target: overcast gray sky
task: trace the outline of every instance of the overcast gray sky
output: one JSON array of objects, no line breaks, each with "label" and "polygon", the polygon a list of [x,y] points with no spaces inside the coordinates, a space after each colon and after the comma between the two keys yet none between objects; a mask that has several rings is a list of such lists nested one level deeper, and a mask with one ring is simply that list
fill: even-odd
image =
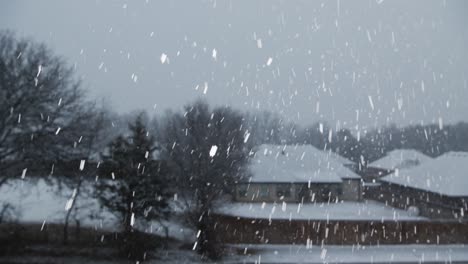
[{"label": "overcast gray sky", "polygon": [[12,29],[23,35],[46,43],[57,53],[66,57],[74,65],[93,98],[106,98],[117,112],[124,112],[139,109],[160,112],[167,108],[177,108],[201,96],[216,105],[227,104],[244,110],[253,109],[277,111],[303,125],[324,119],[334,126],[338,121],[342,126],[363,128],[392,123],[400,124],[468,121],[468,1],[391,1],[373,0],[351,1],[254,1],[250,0],[220,1],[101,1],[92,0],[65,1],[60,0],[2,1],[0,11],[0,28]]}]

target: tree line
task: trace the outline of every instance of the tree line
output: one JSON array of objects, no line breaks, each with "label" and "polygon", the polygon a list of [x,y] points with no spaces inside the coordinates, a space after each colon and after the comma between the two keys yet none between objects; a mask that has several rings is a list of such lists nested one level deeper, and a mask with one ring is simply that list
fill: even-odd
[{"label": "tree line", "polygon": [[[220,259],[223,249],[217,236],[216,223],[213,216],[217,206],[230,199],[234,190],[233,185],[248,176],[247,164],[256,146],[263,144],[310,144],[320,149],[331,150],[353,161],[364,165],[383,156],[389,151],[400,148],[413,148],[434,157],[448,151],[468,151],[468,124],[462,123],[441,127],[437,125],[418,125],[401,128],[392,125],[357,136],[346,128],[334,130],[323,122],[304,127],[287,121],[277,114],[270,112],[242,112],[226,106],[212,108],[206,101],[198,100],[188,104],[180,111],[167,111],[162,116],[150,117],[145,112],[123,116],[114,113],[108,108],[87,99],[79,79],[75,78],[73,68],[44,45],[27,39],[17,38],[13,32],[1,31],[0,36],[0,172],[0,187],[12,179],[48,174],[55,175],[59,181],[75,191],[66,206],[67,212],[64,221],[63,241],[67,244],[70,214],[84,189],[84,182],[96,182],[94,194],[103,206],[117,217],[122,225],[120,251],[124,256],[134,259],[143,259],[148,249],[134,224],[139,221],[165,219],[173,212],[172,203],[176,197],[184,209],[184,219],[196,232],[196,240],[192,246],[205,258]],[[69,168],[62,164],[75,164]]]},{"label": "tree line", "polygon": [[[108,109],[88,100],[80,82],[73,74],[73,68],[44,45],[27,39],[17,38],[13,32],[1,31],[0,36],[0,169],[0,186],[12,179],[51,175],[74,191],[66,206],[67,212],[64,219],[63,242],[67,245],[70,215],[85,189],[83,185],[87,182],[96,182],[93,191],[102,206],[115,215],[122,225],[119,242],[119,251],[128,258],[141,259],[146,255],[147,245],[135,225],[144,220],[162,220],[171,213],[171,198],[177,195],[183,203],[186,221],[197,233],[197,239],[192,247],[203,256],[214,259],[219,258],[222,250],[219,245],[216,234],[216,227],[212,215],[218,202],[232,192],[232,185],[245,176],[245,168],[251,148],[247,144],[243,115],[236,110],[226,107],[211,108],[206,102],[199,100],[185,106],[183,112],[167,112],[162,120],[150,120],[144,113],[128,118],[121,118]],[[122,123],[128,123],[128,128],[124,129]]]},{"label": "tree line", "polygon": [[364,166],[371,162],[386,156],[388,152],[397,149],[414,149],[432,157],[436,157],[450,151],[468,151],[468,123],[462,122],[441,126],[440,124],[412,125],[400,127],[394,124],[371,130],[361,134],[352,132],[349,128],[332,129],[326,122],[318,122],[308,126],[301,126],[291,122],[285,122],[280,116],[270,112],[262,112],[253,115],[249,113],[249,123],[250,129],[254,135],[254,141],[256,145],[261,144],[310,144],[320,149],[333,151],[354,162],[360,163]]}]

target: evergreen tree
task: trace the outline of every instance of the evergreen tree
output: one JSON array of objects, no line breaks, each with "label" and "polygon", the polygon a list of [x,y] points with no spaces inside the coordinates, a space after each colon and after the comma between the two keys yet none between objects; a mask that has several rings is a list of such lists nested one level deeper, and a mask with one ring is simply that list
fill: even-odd
[{"label": "evergreen tree", "polygon": [[150,136],[142,120],[141,114],[133,124],[129,124],[129,128],[131,135],[128,137],[120,136],[110,143],[108,155],[104,156],[104,161],[99,171],[101,178],[97,186],[98,196],[102,205],[115,214],[118,218],[122,220],[123,228],[123,253],[132,258],[140,258],[144,252],[139,252],[144,248],[137,241],[134,228],[135,221],[139,219],[154,220],[167,216],[169,210],[168,205],[168,201],[170,194],[167,187],[167,169],[165,163],[154,159],[154,151],[156,150],[154,138]]}]

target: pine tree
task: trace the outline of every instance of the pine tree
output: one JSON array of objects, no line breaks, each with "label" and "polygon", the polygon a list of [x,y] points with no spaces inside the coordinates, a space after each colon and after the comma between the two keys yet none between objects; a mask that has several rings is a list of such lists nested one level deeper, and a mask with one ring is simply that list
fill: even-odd
[{"label": "pine tree", "polygon": [[168,200],[170,196],[167,186],[167,169],[165,163],[154,159],[154,153],[156,149],[154,138],[150,136],[142,120],[141,114],[133,124],[129,124],[129,129],[132,134],[128,137],[120,136],[110,143],[109,150],[109,154],[104,157],[103,163],[99,171],[100,178],[97,189],[101,204],[115,214],[118,218],[122,220],[123,228],[123,247],[124,253],[133,258],[139,258],[140,252],[135,253],[134,249],[141,250],[141,245],[136,244],[134,227],[135,221],[139,219],[154,220],[167,216],[169,210],[168,205]]}]

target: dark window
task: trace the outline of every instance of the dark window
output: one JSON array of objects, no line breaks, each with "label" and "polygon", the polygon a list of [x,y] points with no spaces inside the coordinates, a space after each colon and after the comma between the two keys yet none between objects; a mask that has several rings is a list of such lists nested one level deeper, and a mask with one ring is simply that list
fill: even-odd
[{"label": "dark window", "polygon": [[291,197],[291,185],[287,184],[280,184],[282,185],[277,185],[276,190],[277,197],[282,197],[287,198]]},{"label": "dark window", "polygon": [[259,188],[259,197],[263,198],[268,197],[269,197],[269,186],[267,185],[261,185]]},{"label": "dark window", "polygon": [[328,184],[324,184],[323,187],[322,185],[318,194],[317,200],[320,201],[326,201],[330,197],[331,189],[330,191],[330,186]]},{"label": "dark window", "polygon": [[239,197],[246,197],[247,195],[248,185],[246,184],[241,184],[237,186],[237,192]]}]

